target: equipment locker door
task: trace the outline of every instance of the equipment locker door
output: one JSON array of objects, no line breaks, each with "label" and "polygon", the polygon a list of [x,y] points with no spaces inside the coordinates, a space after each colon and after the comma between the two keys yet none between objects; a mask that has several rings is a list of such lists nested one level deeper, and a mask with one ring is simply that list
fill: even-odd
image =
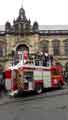
[{"label": "equipment locker door", "polygon": [[43,84],[44,88],[52,87],[51,86],[51,72],[49,71],[43,71]]},{"label": "equipment locker door", "polygon": [[[26,71],[28,72],[24,72],[24,85],[26,86],[27,84],[27,89],[30,90],[34,89],[33,88],[33,71]],[[25,86],[24,89],[26,88]]]}]

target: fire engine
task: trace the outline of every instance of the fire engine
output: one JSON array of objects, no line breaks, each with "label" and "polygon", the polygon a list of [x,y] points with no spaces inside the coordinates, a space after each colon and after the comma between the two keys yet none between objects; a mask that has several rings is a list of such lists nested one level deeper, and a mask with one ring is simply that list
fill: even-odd
[{"label": "fire engine", "polygon": [[36,91],[38,94],[41,93],[44,88],[52,88],[50,87],[54,88],[59,87],[59,88],[63,86],[64,85],[64,81],[63,76],[61,72],[61,68],[59,71],[58,68],[56,65],[42,66],[36,65],[32,63],[27,62],[23,64],[22,59],[17,65],[9,67],[9,68],[5,70],[5,80],[7,91],[8,89],[10,91],[10,95],[13,95],[21,91],[22,93],[26,91],[28,92],[29,91]]}]

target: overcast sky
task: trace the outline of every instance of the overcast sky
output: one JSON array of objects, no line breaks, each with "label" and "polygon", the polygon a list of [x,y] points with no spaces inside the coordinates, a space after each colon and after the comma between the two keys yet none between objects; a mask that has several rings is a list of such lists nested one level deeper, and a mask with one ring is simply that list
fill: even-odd
[{"label": "overcast sky", "polygon": [[[38,22],[41,26],[42,24],[44,25],[48,25],[48,24],[50,25],[57,24],[55,25],[60,24],[68,24],[68,0],[24,0],[24,1],[23,5],[26,12],[26,15],[29,20],[29,18],[31,19],[31,23],[35,22],[33,21],[38,21]],[[13,19],[17,17],[18,15],[18,13],[22,3],[22,0],[0,0],[0,25],[4,25],[6,21],[10,21],[12,24]]]}]

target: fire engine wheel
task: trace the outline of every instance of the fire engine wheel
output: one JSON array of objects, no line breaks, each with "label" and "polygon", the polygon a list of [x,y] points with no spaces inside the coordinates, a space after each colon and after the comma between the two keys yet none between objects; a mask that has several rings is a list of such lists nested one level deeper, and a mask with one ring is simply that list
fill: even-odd
[{"label": "fire engine wheel", "polygon": [[38,94],[42,93],[43,88],[42,85],[37,85],[36,88],[36,93]]},{"label": "fire engine wheel", "polygon": [[62,89],[63,87],[60,81],[57,86],[59,88],[57,89]]}]

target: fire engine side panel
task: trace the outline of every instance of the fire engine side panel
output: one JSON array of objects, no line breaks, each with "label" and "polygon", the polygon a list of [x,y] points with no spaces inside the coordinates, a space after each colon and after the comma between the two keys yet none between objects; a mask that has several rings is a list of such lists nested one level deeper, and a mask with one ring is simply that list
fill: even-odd
[{"label": "fire engine side panel", "polygon": [[49,70],[45,70],[44,72],[43,70],[43,87],[46,88],[51,87],[51,72]]},{"label": "fire engine side panel", "polygon": [[7,79],[6,80],[6,81],[5,85],[7,90],[11,90],[11,80]]},{"label": "fire engine side panel", "polygon": [[35,82],[37,79],[38,81],[42,80],[42,70],[34,70],[34,78]]},{"label": "fire engine side panel", "polygon": [[11,90],[11,70],[7,70],[5,73],[5,85],[7,90]]}]

